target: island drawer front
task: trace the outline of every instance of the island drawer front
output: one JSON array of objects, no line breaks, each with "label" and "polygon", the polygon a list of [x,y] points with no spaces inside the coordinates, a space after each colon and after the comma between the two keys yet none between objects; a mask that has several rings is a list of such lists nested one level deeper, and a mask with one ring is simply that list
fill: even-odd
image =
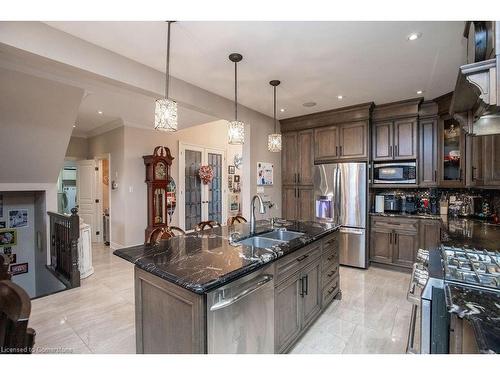
[{"label": "island drawer front", "polygon": [[322,242],[323,246],[323,254],[324,254],[329,251],[338,251],[338,232],[337,232],[332,235],[327,236]]},{"label": "island drawer front", "polygon": [[332,267],[323,271],[322,274],[322,286],[323,288],[332,281],[339,276],[339,265],[337,264]]},{"label": "island drawer front", "polygon": [[321,256],[321,243],[314,243],[311,245],[309,245],[290,254],[279,260],[278,259],[276,270],[276,284],[278,284],[294,274],[300,270],[306,265],[315,260]]},{"label": "island drawer front", "polygon": [[372,217],[372,228],[391,229],[396,230],[417,231],[419,226],[419,220],[417,219],[398,218],[376,217]]},{"label": "island drawer front", "polygon": [[330,251],[328,252],[323,254],[322,257],[322,268],[323,272],[327,272],[326,271],[334,268],[339,262],[339,255],[337,251]]},{"label": "island drawer front", "polygon": [[322,297],[322,308],[326,307],[326,305],[332,301],[337,294],[339,290],[339,278],[338,276],[332,280],[328,285],[323,288]]}]

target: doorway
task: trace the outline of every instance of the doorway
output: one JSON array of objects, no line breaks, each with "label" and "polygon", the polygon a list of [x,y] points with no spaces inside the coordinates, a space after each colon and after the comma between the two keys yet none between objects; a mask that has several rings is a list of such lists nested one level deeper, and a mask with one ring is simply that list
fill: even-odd
[{"label": "doorway", "polygon": [[[216,221],[222,224],[227,220],[226,207],[226,191],[224,181],[226,181],[226,163],[225,150],[181,143],[180,141],[179,146],[179,178],[180,182],[179,197],[179,226],[187,231],[193,230],[198,223],[202,221],[211,220]],[[202,165],[208,165],[212,167],[213,175],[212,181],[207,184],[202,183],[199,174],[199,170]]]}]

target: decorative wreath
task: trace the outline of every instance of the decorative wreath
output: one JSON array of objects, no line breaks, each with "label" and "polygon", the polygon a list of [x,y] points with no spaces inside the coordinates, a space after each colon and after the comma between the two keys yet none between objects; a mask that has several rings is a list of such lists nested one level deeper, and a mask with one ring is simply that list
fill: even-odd
[{"label": "decorative wreath", "polygon": [[213,179],[213,170],[211,166],[209,165],[203,165],[205,166],[201,166],[199,170],[199,174],[200,178],[204,184],[209,184]]}]

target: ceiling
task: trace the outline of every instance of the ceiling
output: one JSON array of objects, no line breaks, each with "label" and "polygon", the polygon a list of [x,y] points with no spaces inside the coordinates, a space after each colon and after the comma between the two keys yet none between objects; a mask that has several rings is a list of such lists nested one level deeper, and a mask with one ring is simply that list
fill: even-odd
[{"label": "ceiling", "polygon": [[[171,75],[230,99],[234,98],[233,67],[227,58],[230,52],[241,52],[244,58],[239,67],[239,100],[243,105],[272,116],[272,89],[268,83],[272,78],[283,81],[278,88],[279,107],[286,111],[278,114],[280,118],[284,118],[371,101],[379,104],[416,97],[418,90],[423,90],[426,98],[433,98],[453,90],[458,69],[465,61],[465,43],[462,37],[464,22],[228,22],[180,22],[172,25]],[[47,22],[51,26],[156,69],[164,72],[166,22],[97,22]],[[414,31],[423,35],[415,41],[408,41],[407,36]],[[308,108],[302,106],[306,102],[317,102],[316,106]],[[337,95],[344,95],[342,100],[337,99]]]}]

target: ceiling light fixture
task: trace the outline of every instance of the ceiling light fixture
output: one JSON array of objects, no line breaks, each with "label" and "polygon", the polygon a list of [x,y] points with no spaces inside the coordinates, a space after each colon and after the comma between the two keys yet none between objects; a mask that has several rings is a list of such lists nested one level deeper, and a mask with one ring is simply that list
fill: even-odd
[{"label": "ceiling light fixture", "polygon": [[178,116],[177,103],[174,101],[169,99],[169,92],[170,48],[170,34],[171,24],[176,21],[167,21],[167,38],[166,69],[165,90],[165,94],[164,98],[157,99],[155,102],[155,122],[154,129],[161,131],[166,131],[173,132],[178,130]]},{"label": "ceiling light fixture", "polygon": [[307,107],[312,107],[316,106],[317,103],[315,102],[307,102],[302,104],[304,105],[302,106]]},{"label": "ceiling light fixture", "polygon": [[273,95],[274,101],[273,99],[274,107],[273,105],[274,112],[273,110],[274,116],[273,118],[274,122],[274,133],[268,135],[268,150],[271,152],[280,152],[282,148],[282,138],[281,134],[277,132],[276,106],[277,102],[276,95],[277,86],[280,84],[280,80],[273,80],[268,83],[273,87],[274,94]]},{"label": "ceiling light fixture", "polygon": [[410,41],[414,41],[420,38],[423,35],[419,32],[416,32],[409,34],[407,38]]},{"label": "ceiling light fixture", "polygon": [[343,96],[342,95],[338,95],[337,98],[338,100],[342,100],[343,98]]},{"label": "ceiling light fixture", "polygon": [[98,112],[99,115],[102,115],[103,113],[100,109]]},{"label": "ceiling light fixture", "polygon": [[283,108],[280,109],[281,112],[285,112],[285,109]]},{"label": "ceiling light fixture", "polygon": [[229,60],[234,63],[235,91],[235,98],[234,102],[235,108],[235,115],[233,121],[229,121],[228,128],[228,143],[234,145],[240,145],[244,143],[244,123],[238,120],[238,114],[237,110],[238,106],[237,101],[237,63],[243,59],[242,55],[238,53],[233,53],[229,55]]},{"label": "ceiling light fixture", "polygon": [[424,91],[422,90],[418,90],[416,93],[419,95],[423,94]]}]

